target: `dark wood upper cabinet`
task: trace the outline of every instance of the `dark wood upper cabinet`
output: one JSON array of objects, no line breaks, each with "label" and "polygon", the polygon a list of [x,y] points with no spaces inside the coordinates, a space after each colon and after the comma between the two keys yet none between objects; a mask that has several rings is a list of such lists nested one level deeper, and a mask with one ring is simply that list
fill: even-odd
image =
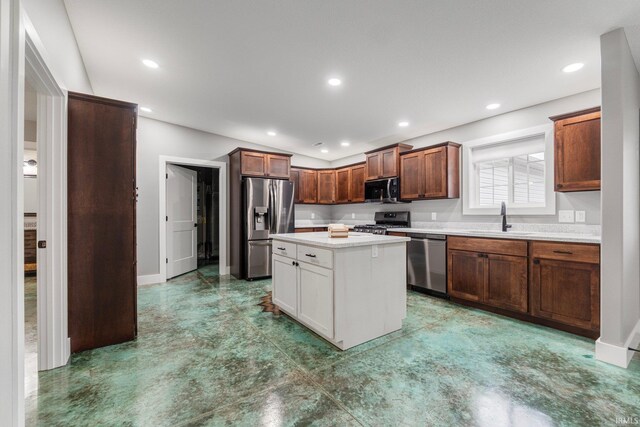
[{"label": "dark wood upper cabinet", "polygon": [[294,193],[294,203],[302,203],[300,183],[300,178],[301,170],[296,168],[290,168],[290,175],[289,180],[293,183]]},{"label": "dark wood upper cabinet", "polygon": [[555,190],[559,192],[584,191],[600,190],[601,168],[601,118],[600,107],[562,115],[550,117],[554,122]]},{"label": "dark wood upper cabinet", "polygon": [[290,170],[290,156],[286,155],[272,154],[267,154],[267,176],[273,178],[289,178]]},{"label": "dark wood upper cabinet", "polygon": [[459,163],[460,145],[452,142],[447,142],[439,145],[406,152],[400,155],[400,176],[401,198],[405,200],[459,198],[460,176],[460,167]]},{"label": "dark wood upper cabinet", "polygon": [[269,178],[286,179],[290,179],[290,161],[291,155],[287,154],[266,152],[239,148],[228,154],[231,157],[239,156],[240,172],[242,176],[264,177]]},{"label": "dark wood upper cabinet", "polygon": [[531,313],[536,316],[594,332],[593,336],[599,336],[600,318],[600,285],[599,262],[599,245],[588,245],[544,242],[532,242],[532,249],[530,293],[531,307]]},{"label": "dark wood upper cabinet", "polygon": [[331,204],[335,203],[336,179],[336,175],[335,170],[318,170],[317,173],[318,178],[317,203],[322,204]]},{"label": "dark wood upper cabinet", "polygon": [[93,96],[68,92],[68,189],[68,326],[72,352],[76,352],[119,343],[134,339],[137,333],[136,234],[136,137],[137,105]]},{"label": "dark wood upper cabinet", "polygon": [[351,174],[351,168],[347,167],[346,168],[338,169],[336,171],[336,194],[335,203],[348,203],[350,200]]},{"label": "dark wood upper cabinet", "polygon": [[365,200],[364,190],[365,174],[365,164],[363,163],[351,167],[350,190],[350,202],[364,202]]},{"label": "dark wood upper cabinet", "polygon": [[365,179],[368,181],[382,178],[397,177],[399,174],[399,169],[400,153],[410,150],[412,146],[404,144],[393,144],[395,145],[384,147],[371,151],[365,153],[366,157]]}]

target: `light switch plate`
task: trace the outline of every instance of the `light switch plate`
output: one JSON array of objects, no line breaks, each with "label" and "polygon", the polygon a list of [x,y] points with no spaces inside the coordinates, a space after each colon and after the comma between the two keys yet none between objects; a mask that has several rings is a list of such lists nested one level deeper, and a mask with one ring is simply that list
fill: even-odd
[{"label": "light switch plate", "polygon": [[373,245],[372,248],[372,258],[377,258],[378,256],[378,245]]},{"label": "light switch plate", "polygon": [[315,213],[312,212],[311,215],[311,219],[315,219]]},{"label": "light switch plate", "polygon": [[436,212],[432,212],[431,215],[431,220],[435,221],[437,218],[437,214]]},{"label": "light switch plate", "polygon": [[584,223],[586,220],[586,212],[584,211],[576,211],[575,214],[575,222],[580,223]]},{"label": "light switch plate", "polygon": [[352,213],[351,216],[352,219],[355,219],[356,216],[355,213]]},{"label": "light switch plate", "polygon": [[575,222],[574,217],[574,211],[572,210],[559,210],[559,217],[558,219],[560,223],[573,223]]}]

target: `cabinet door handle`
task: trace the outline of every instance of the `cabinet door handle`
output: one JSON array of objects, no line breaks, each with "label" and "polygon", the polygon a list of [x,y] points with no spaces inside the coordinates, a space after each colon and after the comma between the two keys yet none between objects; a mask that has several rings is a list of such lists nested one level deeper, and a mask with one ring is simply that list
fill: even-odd
[{"label": "cabinet door handle", "polygon": [[278,250],[282,250],[283,251],[287,249],[283,247],[282,247],[277,247]]},{"label": "cabinet door handle", "polygon": [[573,253],[571,251],[555,250],[552,252],[560,254],[572,255]]},{"label": "cabinet door handle", "polygon": [[312,258],[316,258],[316,255],[314,254],[305,254],[305,256]]},{"label": "cabinet door handle", "polygon": [[294,261],[292,261],[292,265],[295,266],[296,266],[296,262]]}]

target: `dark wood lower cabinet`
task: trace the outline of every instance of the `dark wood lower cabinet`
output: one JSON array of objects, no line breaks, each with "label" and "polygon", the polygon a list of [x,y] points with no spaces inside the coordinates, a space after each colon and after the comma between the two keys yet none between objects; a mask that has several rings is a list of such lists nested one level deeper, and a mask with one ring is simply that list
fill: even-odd
[{"label": "dark wood lower cabinet", "polygon": [[577,262],[573,262],[545,259],[535,259],[532,265],[531,290],[531,313],[535,316],[551,320],[584,329],[595,331],[599,330],[600,320],[600,308],[599,265]]},{"label": "dark wood lower cabinet", "polygon": [[528,308],[528,287],[527,283],[528,275],[528,266],[527,257],[491,254],[488,254],[486,259],[487,265],[487,279],[485,283],[483,299],[484,303],[491,305],[520,312],[527,312]]},{"label": "dark wood lower cabinet", "polygon": [[[534,242],[456,237],[449,237],[448,242],[448,292],[450,297],[457,302],[593,338],[599,336],[600,308],[599,245],[546,242]],[[505,253],[490,253],[501,251]]]},{"label": "dark wood lower cabinet", "polygon": [[137,334],[136,281],[136,138],[137,105],[75,93],[68,94],[68,326],[72,353],[132,340]]},{"label": "dark wood lower cabinet", "polygon": [[464,299],[472,301],[482,301],[484,290],[484,285],[486,278],[486,269],[485,260],[482,253],[454,250],[448,250],[448,292],[450,296]]}]

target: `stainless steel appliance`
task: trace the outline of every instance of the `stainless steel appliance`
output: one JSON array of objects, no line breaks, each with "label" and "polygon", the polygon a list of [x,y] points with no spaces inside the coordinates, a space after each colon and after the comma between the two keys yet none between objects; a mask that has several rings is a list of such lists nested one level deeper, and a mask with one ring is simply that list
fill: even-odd
[{"label": "stainless steel appliance", "polygon": [[389,178],[370,181],[366,181],[364,185],[365,187],[365,202],[374,203],[399,203],[399,180],[396,176],[395,178]]},{"label": "stainless steel appliance", "polygon": [[294,207],[294,189],[292,181],[258,178],[243,178],[245,239],[246,240],[245,263],[246,278],[251,279],[271,276],[271,234],[286,233],[293,233],[295,216]]},{"label": "stainless steel appliance", "polygon": [[408,233],[408,236],[412,239],[407,244],[407,276],[408,284],[414,289],[441,296],[447,295],[447,271],[446,248],[446,236],[437,234]]},{"label": "stainless steel appliance", "polygon": [[410,212],[406,211],[402,211],[398,212],[377,212],[374,214],[375,224],[357,225],[353,228],[355,232],[362,232],[382,235],[387,234],[387,229],[392,228],[407,228],[410,224]]}]

